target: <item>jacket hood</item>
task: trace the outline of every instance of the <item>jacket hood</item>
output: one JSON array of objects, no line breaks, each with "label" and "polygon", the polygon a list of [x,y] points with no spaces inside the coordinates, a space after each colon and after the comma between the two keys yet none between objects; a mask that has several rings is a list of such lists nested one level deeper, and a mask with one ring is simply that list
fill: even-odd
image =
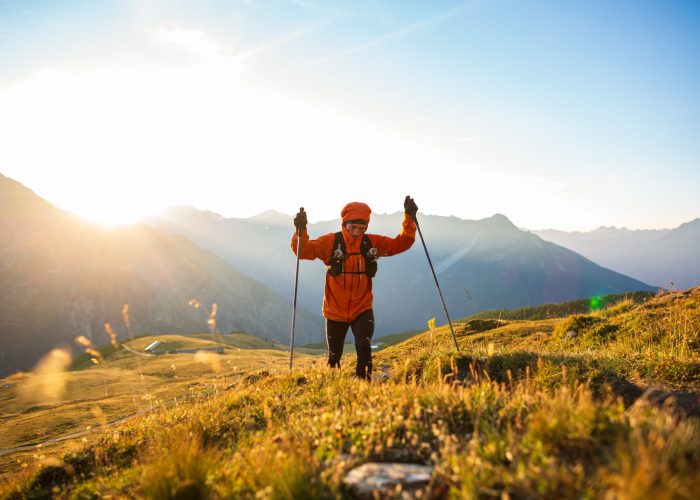
[{"label": "jacket hood", "polygon": [[369,225],[370,219],[371,209],[367,204],[359,202],[351,202],[344,206],[341,212],[342,223],[352,220],[359,220],[357,219],[365,220]]}]

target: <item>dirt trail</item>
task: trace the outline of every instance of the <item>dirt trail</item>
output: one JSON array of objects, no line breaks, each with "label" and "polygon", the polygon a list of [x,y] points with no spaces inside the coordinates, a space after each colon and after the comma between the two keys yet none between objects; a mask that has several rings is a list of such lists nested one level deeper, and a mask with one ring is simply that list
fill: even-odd
[{"label": "dirt trail", "polygon": [[96,424],[92,426],[90,430],[85,430],[69,434],[39,442],[0,450],[0,457],[17,452],[35,450],[39,447],[44,447],[56,443],[81,437],[90,433],[102,427],[108,427],[123,422],[132,417],[151,411],[150,409],[144,409],[121,418],[102,424]]}]

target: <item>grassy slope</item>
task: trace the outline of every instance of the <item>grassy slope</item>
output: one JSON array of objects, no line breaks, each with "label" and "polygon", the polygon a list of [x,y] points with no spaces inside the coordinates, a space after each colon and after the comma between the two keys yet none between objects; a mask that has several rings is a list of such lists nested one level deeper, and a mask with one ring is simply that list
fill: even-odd
[{"label": "grassy slope", "polygon": [[390,364],[409,362],[402,369],[411,373],[419,373],[422,378],[435,378],[438,364],[444,369],[449,367],[453,358],[458,368],[465,368],[474,360],[488,360],[490,374],[504,379],[507,370],[523,373],[526,368],[558,373],[562,364],[576,371],[575,376],[598,387],[601,383],[625,380],[671,388],[685,387],[696,391],[700,386],[700,288],[687,291],[670,292],[639,303],[631,299],[621,301],[609,308],[590,313],[535,321],[527,320],[500,321],[503,326],[483,331],[490,321],[477,319],[455,323],[455,332],[462,350],[462,356],[455,356],[450,330],[446,326],[436,329],[432,342],[427,333],[416,336],[397,346],[390,346],[378,354],[376,362]]},{"label": "grassy slope", "polygon": [[[160,356],[140,356],[124,349],[115,350],[111,346],[101,349],[105,361],[95,367],[86,355],[79,356],[74,362],[71,370],[60,374],[40,375],[33,373],[19,373],[0,381],[0,450],[35,444],[101,426],[130,415],[162,406],[171,406],[178,401],[211,396],[223,390],[248,371],[286,365],[288,357],[287,353],[256,337],[240,333],[214,336],[206,334],[188,336],[176,335],[146,336],[127,342],[126,346],[139,352],[154,340],[160,340],[168,349],[190,349],[225,345],[224,355],[167,354]],[[0,473],[15,470],[29,459],[42,456],[48,458],[82,442],[84,436],[79,436],[69,443],[58,443],[20,454],[0,456]],[[51,398],[45,391],[56,386],[59,394]]]},{"label": "grassy slope", "polygon": [[631,302],[635,304],[639,304],[654,297],[655,293],[647,292],[634,292],[624,294],[599,296],[556,304],[546,304],[538,306],[527,307],[509,310],[492,310],[480,312],[469,318],[482,318],[512,320],[537,320],[568,316],[576,314],[585,314],[613,307],[622,302]]},{"label": "grassy slope", "polygon": [[190,403],[134,417],[109,431],[89,436],[87,445],[58,464],[30,466],[5,487],[5,494],[56,491],[68,495],[218,496],[287,498],[332,497],[344,494],[340,478],[353,465],[372,460],[397,460],[433,464],[437,469],[428,493],[436,498],[448,493],[470,496],[563,497],[584,496],[643,497],[691,497],[700,486],[700,426],[697,418],[684,416],[668,403],[658,407],[647,398],[624,402],[616,393],[629,397],[629,385],[659,384],[674,389],[696,390],[700,379],[700,290],[668,293],[639,304],[626,300],[603,312],[537,321],[510,321],[485,331],[486,323],[463,322],[456,325],[461,354],[455,355],[448,328],[438,328],[431,339],[427,332],[376,354],[377,383],[370,385],[350,378],[351,362],[339,373],[307,365],[291,373],[274,367],[232,382],[231,389]]},{"label": "grassy slope", "polygon": [[[508,310],[508,309],[487,310],[455,321],[459,324],[466,323],[473,319],[524,320],[541,320],[555,318],[561,318],[577,314],[589,314],[611,308],[622,302],[628,302],[639,304],[653,297],[653,292],[634,292],[625,294],[600,296],[566,302],[558,304],[547,304]],[[397,344],[417,335],[422,332],[418,330],[383,336],[375,339],[376,342],[381,342],[387,345]]]}]

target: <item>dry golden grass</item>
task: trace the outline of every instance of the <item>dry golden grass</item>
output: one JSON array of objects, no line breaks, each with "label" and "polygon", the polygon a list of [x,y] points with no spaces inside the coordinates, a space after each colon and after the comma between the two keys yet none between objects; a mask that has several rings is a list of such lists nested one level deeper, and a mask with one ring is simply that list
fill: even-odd
[{"label": "dry golden grass", "polygon": [[[28,446],[75,433],[91,431],[72,440],[47,446],[41,454],[31,451],[0,456],[0,472],[4,473],[17,470],[25,464],[43,460],[39,455],[58,456],[71,446],[82,443],[100,427],[136,413],[181,404],[186,401],[211,396],[219,393],[246,373],[256,370],[283,370],[288,364],[288,353],[277,349],[249,349],[251,345],[270,345],[262,340],[243,334],[218,336],[225,342],[224,355],[201,351],[194,354],[167,354],[159,356],[141,356],[122,349],[112,352],[98,365],[86,364],[84,369],[69,371],[70,357],[66,351],[52,352],[33,372],[16,374],[0,381],[0,450]],[[166,349],[200,349],[221,345],[210,340],[211,334],[197,336],[166,335],[155,337],[143,337],[127,342],[127,346],[138,352],[155,340],[160,340]],[[296,363],[305,363],[308,354],[301,353]]]},{"label": "dry golden grass", "polygon": [[[640,304],[620,302],[613,308],[576,317],[528,321],[509,321],[484,332],[465,322],[455,325],[461,354],[455,354],[449,329],[442,326],[375,354],[375,383],[353,379],[352,355],[345,357],[342,370],[325,370],[322,358],[300,358],[293,373],[286,368],[287,354],[278,350],[227,350],[218,364],[174,355],[146,359],[120,350],[105,356],[105,364],[70,373],[97,376],[97,386],[83,392],[96,399],[72,402],[101,406],[100,385],[128,397],[106,382],[111,369],[115,381],[129,374],[139,374],[135,383],[150,384],[140,405],[151,410],[114,426],[90,433],[82,450],[62,455],[60,465],[51,466],[34,450],[26,468],[0,489],[0,497],[55,494],[63,497],[252,498],[337,498],[347,495],[341,479],[352,466],[371,461],[404,461],[435,465],[433,480],[423,493],[430,498],[508,497],[513,498],[693,498],[700,487],[700,420],[676,409],[672,397],[662,404],[625,393],[626,385],[659,383],[697,391],[700,362],[698,351],[700,290],[669,293]],[[169,345],[187,347],[218,340],[214,337],[162,337]],[[198,396],[164,405],[171,391],[192,391]],[[79,393],[80,377],[67,381],[65,394]],[[0,422],[8,432],[21,421],[16,414]],[[141,349],[153,339],[134,339],[133,346]],[[50,415],[60,415],[62,405],[56,405]]]},{"label": "dry golden grass", "polygon": [[638,498],[643,497],[690,498],[700,485],[700,428],[697,421],[683,419],[667,409],[650,406],[642,402],[628,408],[614,398],[597,399],[586,385],[569,381],[566,373],[560,373],[561,384],[553,389],[542,383],[536,369],[527,377],[500,384],[473,370],[462,382],[424,381],[368,383],[353,378],[348,371],[304,368],[292,373],[260,373],[240,380],[231,389],[211,398],[141,416],[98,436],[80,453],[65,457],[65,465],[26,471],[3,490],[35,494],[53,490],[63,496],[145,496],[159,498],[337,498],[347,494],[342,485],[343,475],[354,466],[369,461],[406,461],[435,465],[433,480],[423,492],[428,498],[463,497],[569,498],[574,497]]}]

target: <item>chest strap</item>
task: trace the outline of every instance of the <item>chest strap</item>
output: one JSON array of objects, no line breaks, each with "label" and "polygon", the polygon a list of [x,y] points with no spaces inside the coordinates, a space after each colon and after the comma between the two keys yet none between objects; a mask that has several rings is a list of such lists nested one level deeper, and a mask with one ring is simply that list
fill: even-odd
[{"label": "chest strap", "polygon": [[[336,276],[342,274],[365,274],[372,279],[377,273],[377,256],[376,249],[372,248],[371,240],[368,235],[363,234],[362,240],[359,252],[346,253],[346,246],[342,232],[335,233],[333,249],[331,254],[327,268],[327,273],[332,276]],[[345,261],[348,257],[362,255],[365,259],[365,271],[345,271],[344,266]]]}]

